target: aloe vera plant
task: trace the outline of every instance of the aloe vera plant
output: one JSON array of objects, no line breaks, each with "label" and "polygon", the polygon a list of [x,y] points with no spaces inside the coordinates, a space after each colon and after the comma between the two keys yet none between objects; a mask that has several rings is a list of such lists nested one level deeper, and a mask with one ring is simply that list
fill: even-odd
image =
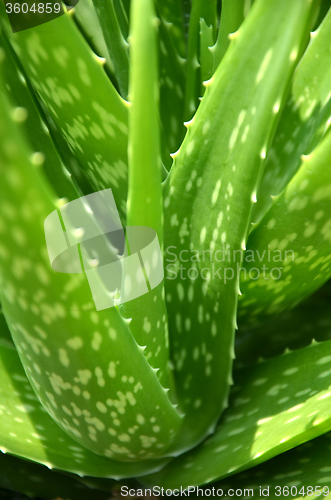
[{"label": "aloe vera plant", "polygon": [[[107,499],[111,491],[121,488],[122,493],[160,487],[173,491],[201,486],[229,495],[232,487],[259,496],[303,498],[328,494],[331,481],[329,462],[331,339],[328,280],[331,276],[331,11],[329,2],[314,0],[218,0],[183,2],[179,0],[81,0],[74,9],[47,23],[14,33],[0,1],[0,157],[1,179],[0,218],[0,486],[33,496]],[[109,212],[106,201],[101,205],[107,221],[115,217],[126,241],[120,251],[93,219],[94,195],[114,200],[118,215]],[[75,272],[57,268],[47,249],[48,227],[60,252],[69,250],[77,258]],[[109,289],[102,279],[107,259],[123,264],[123,287]],[[149,228],[155,246],[149,262],[143,247],[132,240],[135,229]],[[91,275],[109,303],[98,308],[92,287]],[[98,253],[89,253],[87,231],[99,236]],[[132,281],[145,284],[145,291],[129,301]],[[68,215],[73,206],[79,207],[78,219]]]}]

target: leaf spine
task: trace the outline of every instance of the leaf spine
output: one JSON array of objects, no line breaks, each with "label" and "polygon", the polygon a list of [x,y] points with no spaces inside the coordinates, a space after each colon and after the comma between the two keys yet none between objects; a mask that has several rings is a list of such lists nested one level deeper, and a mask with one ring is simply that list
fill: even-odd
[{"label": "leaf spine", "polygon": [[239,28],[238,30],[232,33],[228,34],[228,39],[231,41],[237,38],[238,38],[239,34]]},{"label": "leaf spine", "polygon": [[213,83],[214,79],[214,74],[210,79],[203,82],[203,86],[207,88],[208,87]]},{"label": "leaf spine", "polygon": [[93,57],[97,62],[99,64],[103,66],[106,62],[106,58],[98,56],[98,55],[93,52],[92,51]]}]

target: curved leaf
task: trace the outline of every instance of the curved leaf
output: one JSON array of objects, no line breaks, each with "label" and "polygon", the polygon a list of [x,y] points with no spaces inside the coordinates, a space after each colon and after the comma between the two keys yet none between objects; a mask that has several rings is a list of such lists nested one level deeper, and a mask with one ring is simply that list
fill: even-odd
[{"label": "curved leaf", "polygon": [[6,41],[3,33],[0,33],[0,47],[4,52],[4,60],[2,66],[3,78],[6,82],[6,89],[10,100],[12,104],[16,109],[14,111],[16,120],[21,121],[23,130],[33,152],[33,161],[36,167],[42,166],[45,173],[57,194],[59,198],[64,198],[71,200],[78,198],[81,195],[79,190],[65,166],[63,160],[59,155],[42,111],[33,92]]},{"label": "curved leaf", "polygon": [[[0,450],[44,465],[53,470],[53,468],[83,476],[92,476],[118,479],[135,476],[139,476],[150,470],[157,470],[165,464],[166,460],[136,463],[120,463],[97,455],[83,447],[61,430],[59,426],[53,421],[39,402],[33,391],[25,374],[17,354],[14,350],[0,346],[0,372],[1,376],[0,393],[1,397],[0,410]],[[79,408],[75,405],[69,405],[79,419]],[[56,401],[51,397],[52,402]]]},{"label": "curved leaf", "polygon": [[[70,500],[90,500],[92,494],[91,489],[76,480],[58,472],[53,471],[44,466],[6,454],[0,453],[0,487],[27,495],[34,498],[70,498]],[[110,494],[102,491],[93,491],[93,495],[100,500],[107,500]]]},{"label": "curved leaf", "polygon": [[331,433],[326,433],[321,437],[315,439],[278,456],[271,460],[246,472],[237,475],[214,485],[215,489],[219,488],[223,489],[224,494],[229,494],[229,488],[237,490],[250,490],[250,496],[258,496],[260,493],[260,486],[263,490],[266,497],[273,500],[288,496],[296,500],[307,499],[319,496],[323,498],[328,497],[331,490],[331,479],[329,461],[331,440]]},{"label": "curved leaf", "polygon": [[169,28],[169,32],[172,44],[176,49],[177,53],[182,57],[184,57],[186,52],[185,39],[184,34],[183,11],[181,3],[175,0],[156,0],[155,2],[158,15],[163,23]]},{"label": "curved leaf", "polygon": [[105,58],[105,68],[110,76],[111,74],[112,81],[116,80],[114,73],[114,67],[109,55],[105,40],[101,29],[96,11],[93,4],[92,0],[79,0],[78,4],[73,8],[74,19],[80,30],[90,45],[93,51],[100,57]]},{"label": "curved leaf", "polygon": [[331,149],[331,137],[329,133],[319,146],[308,157],[303,157],[300,169],[281,194],[274,198],[273,205],[249,237],[245,257],[245,269],[242,274],[241,288],[242,294],[240,301],[239,318],[248,325],[257,324],[274,314],[290,308],[306,297],[310,295],[327,281],[331,275],[331,255],[330,251],[331,233],[330,207],[331,203],[331,169],[330,165]]},{"label": "curved leaf", "polygon": [[124,39],[116,12],[113,0],[93,0],[94,5],[97,13],[107,47],[108,52],[111,58],[122,97],[126,99],[128,93],[129,67],[128,44],[126,40]]},{"label": "curved leaf", "polygon": [[[159,99],[158,88],[158,70],[156,24],[157,20],[154,10],[152,0],[141,0],[132,2],[130,40],[131,38],[130,96],[131,104],[129,118],[129,180],[127,218],[128,226],[145,226],[140,228],[139,238],[143,239],[143,232],[147,227],[153,229],[162,248],[163,244],[163,205],[161,179],[160,140],[160,132],[158,110]],[[150,292],[121,306],[124,316],[131,319],[130,329],[139,344],[146,346],[145,355],[152,367],[158,370],[157,376],[162,386],[169,389],[172,384],[171,373],[169,366],[169,339],[167,317],[164,292],[164,280]],[[161,258],[157,265],[162,269]]]},{"label": "curved leaf", "polygon": [[[54,420],[70,435],[84,446],[99,454],[122,461],[142,460],[162,455],[172,443],[181,424],[181,419],[144,355],[143,350],[134,340],[127,321],[122,318],[116,307],[96,311],[85,274],[69,274],[57,272],[51,268],[45,245],[44,220],[57,208],[52,202],[53,196],[44,180],[28,158],[27,150],[11,117],[10,111],[1,95],[0,108],[1,219],[2,224],[0,265],[1,277],[1,304],[15,343],[29,379],[40,400]],[[68,228],[67,234],[72,245],[79,244],[81,232]]]},{"label": "curved leaf", "polygon": [[234,34],[239,29],[251,6],[251,0],[223,0],[221,13],[220,24],[216,44],[211,49],[213,57],[213,70],[215,71],[223,58],[230,43],[231,34]]},{"label": "curved leaf", "polygon": [[160,472],[140,479],[146,484],[151,485],[161,484],[166,488],[186,487],[208,483],[252,467],[304,442],[325,433],[331,429],[330,388],[329,381],[331,362],[331,341],[320,343],[252,367],[239,370],[235,373],[235,385],[233,389],[229,408],[224,414],[214,435],[196,448],[175,459]]},{"label": "curved leaf", "polygon": [[[165,184],[165,261],[167,269],[166,292],[168,307],[171,346],[179,404],[185,415],[185,427],[180,439],[185,443],[196,443],[213,430],[220,414],[226,405],[231,378],[236,309],[239,286],[238,272],[248,229],[250,213],[265,153],[269,146],[277,118],[273,111],[274,103],[284,94],[295,64],[293,54],[305,36],[311,5],[305,0],[294,2],[274,0],[256,2],[209,85],[193,121],[188,126],[188,132]],[[226,247],[235,252],[235,262],[223,262],[219,257]],[[272,16],[273,22],[271,26],[267,22]]]},{"label": "curved leaf", "polygon": [[295,72],[290,95],[281,116],[280,122],[270,152],[269,152],[261,185],[258,191],[257,200],[252,216],[255,223],[259,221],[272,205],[271,195],[278,195],[285,187],[299,168],[302,154],[307,155],[312,152],[325,134],[331,123],[331,102],[330,85],[331,71],[330,58],[331,36],[331,11],[330,9],[324,20],[317,30],[311,34],[311,41]]},{"label": "curved leaf", "polygon": [[[127,105],[118,94],[102,68],[102,62],[90,49],[67,13],[49,23],[34,28],[13,34],[5,22],[6,14],[2,14],[1,18],[5,31],[27,74],[46,106],[50,115],[66,140],[89,180],[94,190],[112,188],[123,221],[125,218],[125,208],[127,192],[127,124],[128,116]],[[5,9],[2,2],[0,8]]]},{"label": "curved leaf", "polygon": [[207,27],[211,27],[213,33],[212,38],[216,35],[217,13],[217,4],[215,0],[211,0],[207,3],[202,0],[193,0],[191,9],[188,38],[187,61],[187,69],[185,95],[185,119],[188,120],[192,118],[198,106],[202,82],[201,78],[200,63],[200,45],[204,51],[210,42],[210,37],[204,37],[204,31],[201,32],[202,38],[200,41],[200,23],[202,19]]},{"label": "curved leaf", "polygon": [[185,134],[184,119],[184,100],[185,78],[184,70],[185,66],[185,60],[181,58],[178,52],[178,48],[174,43],[172,39],[173,31],[173,25],[166,23],[161,16],[159,28],[159,52],[160,74],[159,85],[160,83],[160,109],[162,161],[169,170],[171,166],[171,158],[170,154],[178,150]]},{"label": "curved leaf", "polygon": [[327,340],[331,340],[331,315],[330,311],[331,293],[331,284],[329,281],[327,284],[310,297],[305,300],[293,309],[282,313],[276,318],[271,319],[263,325],[256,328],[249,329],[241,328],[239,329],[236,340],[236,365],[248,365],[256,362],[261,358],[267,358],[276,356],[284,353],[286,349],[299,349],[309,345],[314,339],[319,342]]}]

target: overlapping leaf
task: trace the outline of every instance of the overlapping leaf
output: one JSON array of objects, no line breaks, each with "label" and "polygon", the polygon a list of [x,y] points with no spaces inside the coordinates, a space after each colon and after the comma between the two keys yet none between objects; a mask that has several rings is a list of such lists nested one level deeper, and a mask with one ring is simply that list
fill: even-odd
[{"label": "overlapping leaf", "polygon": [[[1,382],[0,393],[1,397],[0,408],[0,447],[1,451],[34,461],[45,466],[80,475],[87,475],[101,477],[112,477],[117,479],[141,475],[149,469],[158,470],[166,461],[154,461],[147,464],[143,462],[139,463],[123,464],[95,454],[79,444],[64,432],[60,428],[50,417],[40,403],[34,393],[24,372],[17,353],[13,350],[0,346],[0,364]],[[76,405],[71,407],[75,413],[76,418],[79,418],[79,409]]]},{"label": "overlapping leaf", "polygon": [[330,390],[331,342],[327,341],[283,356],[255,366],[237,371],[229,408],[224,414],[214,434],[198,447],[175,459],[160,472],[142,479],[145,484],[161,484],[166,488],[186,487],[208,483],[252,467],[300,444],[331,430]]},{"label": "overlapping leaf", "polygon": [[[16,53],[5,72],[15,108],[9,108],[0,95],[0,168],[1,174],[0,241],[1,302],[7,321],[0,316],[0,449],[71,473],[96,476],[82,480],[93,488],[112,488],[111,480],[104,479],[146,475],[144,483],[175,487],[210,482],[251,467],[331,429],[330,390],[331,342],[312,346],[248,368],[236,370],[229,408],[223,415],[214,436],[174,461],[157,457],[183,453],[215,430],[216,422],[228,403],[239,278],[253,204],[266,157],[266,171],[255,216],[263,221],[250,234],[244,272],[261,271],[269,259],[268,251],[293,251],[293,261],[276,261],[284,274],[278,279],[242,280],[241,332],[237,345],[243,364],[256,362],[257,356],[279,354],[287,346],[302,347],[313,337],[330,338],[328,301],[317,296],[282,316],[270,326],[270,318],[310,294],[328,279],[331,271],[330,176],[331,139],[328,133],[330,108],[329,70],[331,10],[317,31],[294,76],[290,101],[283,107],[296,63],[303,51],[320,2],[308,0],[255,0],[223,2],[218,42],[210,52],[216,33],[216,2],[193,1],[188,41],[188,75],[185,100],[183,95],[184,77],[178,52],[183,56],[186,48],[180,10],[186,11],[191,2],[155,1],[159,19],[162,158],[166,167],[168,155],[182,140],[181,122],[184,104],[189,118],[198,106],[201,84],[218,67],[193,121],[164,186],[165,226],[165,253],[168,276],[166,294],[170,323],[170,347],[163,286],[123,306],[97,312],[84,275],[59,275],[50,268],[42,226],[46,216],[56,209],[55,196],[37,165],[43,157],[37,149],[42,145],[49,177],[59,196],[73,199],[77,194],[59,181],[63,161],[37,118],[45,115],[56,137],[59,129],[95,191],[111,186],[123,221],[128,213],[128,224],[154,227],[162,245],[163,233],[156,61],[155,22],[151,0],[135,0],[132,10],[132,45],[130,138],[129,143],[130,175],[127,181],[128,109],[68,16],[38,28],[14,35],[7,31],[11,46],[5,47],[7,65],[14,47]],[[302,475],[314,485],[331,483],[326,446],[317,440],[312,446],[313,468],[305,457],[290,470],[294,450],[251,472],[272,487],[303,484]],[[115,69],[122,95],[127,96],[128,60],[126,54],[130,0],[96,1]],[[269,320],[268,333],[276,338],[262,349],[255,344],[266,340],[257,325],[262,318]],[[40,490],[21,479],[23,491],[41,493],[51,471],[41,471]],[[0,456],[0,482],[18,458]],[[33,150],[26,148],[15,122],[23,119],[28,109],[25,131]],[[27,89],[15,77],[16,68],[18,55],[27,74]],[[36,465],[20,461],[22,474],[31,475]],[[269,153],[280,112],[284,112]],[[307,329],[322,325],[317,337]],[[43,101],[38,103],[29,79]],[[239,476],[238,486],[247,484],[244,476]],[[66,493],[76,490],[70,479]],[[271,207],[267,197],[278,193]],[[80,227],[74,232],[79,247]],[[317,25],[326,12],[324,3]]]},{"label": "overlapping leaf", "polygon": [[[209,2],[205,2],[201,0],[193,0],[191,9],[189,27],[188,39],[186,79],[185,98],[185,120],[191,120],[198,106],[201,90],[201,76],[199,59],[201,46],[203,51],[208,48],[209,44],[214,45],[209,41],[216,35],[217,13],[217,2],[213,0]],[[200,38],[200,25],[202,19],[204,23],[203,25],[212,30],[211,36],[205,36],[205,30],[201,30],[201,41]]]},{"label": "overlapping leaf", "polygon": [[331,137],[329,133],[323,141],[309,156],[302,159],[300,169],[281,194],[274,198],[273,205],[250,236],[245,257],[245,270],[242,274],[241,290],[243,294],[240,303],[239,318],[247,324],[254,324],[271,315],[292,307],[300,301],[311,294],[328,280],[331,274],[331,255],[330,251],[331,233],[330,209],[331,205],[331,169],[330,165],[331,147]]},{"label": "overlapping leaf", "polygon": [[1,20],[11,43],[15,50],[27,74],[46,106],[52,118],[66,140],[88,178],[94,190],[112,188],[115,196],[122,219],[125,220],[125,208],[127,192],[127,124],[128,116],[126,103],[121,99],[102,68],[102,63],[91,50],[79,32],[69,15],[64,15],[47,24],[36,27],[32,30],[25,30],[14,35],[6,23],[6,15],[3,11],[4,6],[1,2]]},{"label": "overlapping leaf", "polygon": [[[161,177],[160,144],[160,134],[158,110],[159,96],[157,84],[158,80],[158,69],[156,23],[156,18],[151,0],[141,0],[133,3],[132,14],[132,23],[130,35],[131,42],[130,91],[131,104],[129,122],[129,182],[127,216],[128,226],[140,227],[140,237],[143,241],[143,233],[146,227],[152,228],[157,236],[159,244],[163,246],[163,207]],[[131,320],[130,327],[131,331],[140,345],[146,346],[145,355],[152,367],[158,370],[157,376],[164,388],[169,389],[171,385],[171,374],[169,366],[169,338],[166,306],[164,292],[164,284],[163,280],[152,291],[123,305],[121,309],[124,316]],[[161,258],[156,264],[162,270]]]},{"label": "overlapping leaf", "polygon": [[174,43],[172,38],[173,32],[173,25],[167,23],[161,16],[159,27],[159,56],[160,76],[159,80],[160,90],[160,110],[161,132],[161,145],[162,159],[166,167],[169,169],[171,165],[171,159],[170,154],[178,150],[185,134],[184,119],[184,103],[185,75],[184,68],[185,62],[178,53],[178,48]]},{"label": "overlapping leaf", "polygon": [[20,68],[2,33],[0,33],[0,50],[2,50],[4,55],[4,60],[2,65],[3,77],[6,82],[6,90],[13,106],[15,106],[14,113],[14,118],[21,123],[26,137],[32,150],[31,155],[36,168],[41,166],[57,194],[59,198],[65,198],[70,201],[77,198],[81,195],[79,190],[65,166],[55,146],[41,109],[35,97]]},{"label": "overlapping leaf", "polygon": [[107,47],[92,0],[80,0],[74,9],[74,19],[83,35],[90,45],[93,51],[100,57],[105,58],[105,67],[109,74],[110,73],[113,79],[115,79],[114,72],[114,67],[109,55]]},{"label": "overlapping leaf", "polygon": [[186,54],[186,50],[184,32],[183,13],[183,9],[181,3],[175,0],[156,0],[156,6],[158,15],[163,22],[168,26],[172,43],[181,57],[184,57]]},{"label": "overlapping leaf", "polygon": [[107,500],[109,493],[98,491],[93,491],[89,488],[78,481],[58,472],[52,471],[44,466],[6,454],[0,453],[0,487],[5,489],[24,494],[32,498],[69,498],[72,500],[90,500],[92,494],[99,500]]},{"label": "overlapping leaf", "polygon": [[331,75],[330,57],[331,37],[331,11],[330,9],[324,20],[317,30],[311,34],[311,41],[305,53],[296,70],[293,81],[289,98],[282,112],[277,132],[266,162],[265,170],[253,212],[253,222],[259,221],[272,204],[271,195],[278,195],[285,187],[299,168],[302,154],[307,155],[313,151],[330,125],[331,109],[330,79]]},{"label": "overlapping leaf", "polygon": [[228,489],[237,491],[238,495],[246,489],[246,495],[255,496],[259,495],[262,487],[265,496],[273,500],[280,498],[289,497],[296,500],[307,499],[314,497],[329,498],[331,490],[331,468],[329,464],[330,449],[331,443],[331,434],[327,433],[323,436],[304,444],[244,473],[239,474],[234,477],[215,484],[215,489],[221,488],[226,495],[234,493]]},{"label": "overlapping leaf", "polygon": [[123,36],[115,8],[114,2],[111,0],[93,0],[94,5],[96,10],[103,33],[105,42],[114,67],[115,73],[122,97],[126,100],[128,92],[129,72],[129,63],[128,44]]},{"label": "overlapping leaf", "polygon": [[213,68],[215,72],[223,57],[230,43],[230,37],[232,33],[235,37],[235,32],[239,29],[251,6],[252,2],[244,0],[223,0],[221,13],[220,24],[216,44],[211,49],[213,56]]},{"label": "overlapping leaf", "polygon": [[40,400],[54,420],[70,435],[84,446],[100,454],[120,460],[141,460],[162,454],[172,441],[181,423],[181,419],[158,381],[154,371],[147,362],[142,349],[133,338],[128,324],[120,315],[116,307],[96,312],[92,296],[85,275],[58,273],[51,269],[45,245],[44,220],[57,207],[52,203],[53,196],[44,180],[28,158],[27,150],[11,117],[11,112],[1,96],[0,147],[1,183],[1,304],[21,359],[30,381]]},{"label": "overlapping leaf", "polygon": [[287,349],[295,350],[307,346],[314,340],[319,342],[331,339],[331,314],[330,310],[331,292],[330,281],[327,284],[310,297],[303,301],[292,310],[286,311],[275,318],[270,319],[265,325],[250,329],[240,328],[236,339],[236,363],[240,365],[248,365],[254,363],[260,358],[267,358],[276,356],[282,354]]},{"label": "overlapping leaf", "polygon": [[[284,1],[256,2],[238,36],[233,42],[210,84],[178,154],[165,185],[165,261],[167,272],[166,289],[170,326],[171,350],[174,362],[178,398],[185,414],[186,432],[181,437],[184,443],[200,441],[212,429],[226,403],[231,377],[231,369],[240,261],[245,244],[250,212],[259,179],[259,174],[277,120],[273,105],[282,97],[294,68],[295,60],[293,56],[306,32],[311,5],[306,1],[291,3]],[[224,249],[236,252],[234,261],[221,261]],[[270,27],[267,21],[271,16],[274,20]]]}]

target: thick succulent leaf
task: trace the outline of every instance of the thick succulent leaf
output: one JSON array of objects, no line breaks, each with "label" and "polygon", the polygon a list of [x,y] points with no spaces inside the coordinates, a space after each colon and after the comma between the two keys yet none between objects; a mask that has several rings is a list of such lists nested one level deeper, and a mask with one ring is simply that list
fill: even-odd
[{"label": "thick succulent leaf", "polygon": [[286,349],[298,349],[309,345],[314,339],[319,342],[331,339],[331,313],[330,309],[331,297],[331,283],[330,280],[327,284],[310,297],[303,301],[293,309],[284,312],[275,318],[271,319],[263,325],[256,328],[249,329],[241,328],[237,331],[235,352],[236,354],[236,366],[252,364],[260,358],[267,358],[276,356],[284,353]]},{"label": "thick succulent leaf", "polygon": [[[239,289],[237,267],[240,263],[248,229],[250,213],[265,153],[269,146],[276,120],[273,105],[284,93],[294,67],[293,53],[300,44],[305,32],[311,5],[305,0],[296,3],[275,0],[269,2],[257,1],[209,85],[193,122],[188,125],[188,132],[165,184],[165,262],[167,270],[166,289],[170,327],[171,350],[174,359],[178,399],[186,417],[186,431],[181,434],[183,442],[196,442],[210,432],[226,404],[230,383],[237,298]],[[238,261],[222,262],[219,256],[226,245],[233,250]],[[266,21],[273,18],[272,26]]]},{"label": "thick succulent leaf", "polygon": [[[157,19],[154,11],[153,0],[135,0],[132,4],[131,16],[130,47],[130,98],[131,104],[129,118],[129,180],[127,218],[127,226],[140,226],[138,238],[143,238],[144,227],[152,228],[156,233],[159,244],[163,246],[163,202],[161,181],[160,134],[158,110],[159,99],[158,88],[158,67],[156,25]],[[164,284],[163,280],[152,291],[123,305],[123,314],[126,318],[131,319],[130,328],[139,345],[146,346],[145,354],[151,366],[158,370],[157,376],[162,386],[169,389],[171,384],[171,375],[169,365],[169,344],[167,314],[164,291]],[[157,265],[162,268],[161,259]]]},{"label": "thick succulent leaf", "polygon": [[125,15],[128,20],[128,27],[130,24],[130,8],[131,0],[115,0],[115,4],[121,4],[121,8],[123,11]]},{"label": "thick succulent leaf", "polygon": [[[75,154],[71,147],[62,133],[57,127],[50,115],[45,105],[41,99],[38,99],[39,104],[46,119],[48,128],[65,166],[65,167],[70,173],[75,184],[77,185],[80,192],[86,195],[94,192],[90,182],[87,177],[85,171],[81,167]],[[31,85],[31,87],[37,97],[38,94]],[[29,81],[29,80],[26,74],[26,80]]]},{"label": "thick succulent leaf", "polygon": [[55,146],[42,111],[32,90],[17,60],[5,39],[4,34],[0,32],[0,51],[2,51],[4,59],[2,64],[3,78],[6,83],[6,91],[14,108],[14,117],[17,121],[22,122],[22,128],[32,150],[31,153],[35,167],[42,167],[59,198],[64,198],[71,200],[78,198],[80,194],[79,190],[65,166]]},{"label": "thick succulent leaf", "polygon": [[129,3],[128,1],[120,0],[114,0],[114,6],[119,25],[120,25],[121,31],[123,36],[125,40],[127,40],[129,33],[129,24],[130,12],[128,12],[129,8],[129,5],[124,5]]},{"label": "thick succulent leaf", "polygon": [[180,457],[176,458],[160,472],[142,479],[145,484],[161,484],[166,488],[186,487],[190,485],[199,485],[214,481],[219,478],[223,478],[261,463],[302,443],[320,435],[331,429],[330,386],[329,381],[331,362],[331,342],[328,341],[235,372],[235,385],[233,389],[229,408],[222,417],[215,433],[202,444]]},{"label": "thick succulent leaf", "polygon": [[[213,0],[206,2],[202,0],[193,0],[192,4],[189,27],[187,57],[187,70],[185,96],[185,119],[190,120],[193,116],[198,106],[201,89],[201,75],[199,59],[200,59],[200,23],[203,19],[207,27],[211,27],[215,37],[216,33],[217,13],[217,2]],[[203,50],[208,48],[210,41],[209,37],[204,36],[201,43],[204,45]]]},{"label": "thick succulent leaf", "polygon": [[92,495],[98,500],[99,500],[98,495],[100,491],[104,492],[108,492],[108,500],[110,500],[109,492],[111,492],[114,496],[118,495],[118,491],[121,487],[122,483],[130,487],[136,485],[136,479],[128,478],[124,478],[120,481],[116,481],[112,479],[102,477],[80,476],[65,471],[66,476],[78,481],[83,485],[90,489],[90,499]]},{"label": "thick succulent leaf", "polygon": [[242,295],[240,302],[239,319],[247,325],[257,324],[269,316],[290,308],[306,297],[310,295],[327,281],[331,275],[331,254],[330,250],[331,234],[330,208],[331,204],[331,169],[330,165],[331,149],[331,136],[329,133],[319,146],[308,156],[302,158],[300,169],[281,194],[274,198],[272,207],[249,237],[245,257],[245,269],[242,273],[241,289]]},{"label": "thick succulent leaf", "polygon": [[320,437],[315,439],[293,449],[257,467],[215,484],[215,489],[220,488],[224,490],[224,495],[229,493],[229,489],[241,490],[253,490],[249,496],[258,496],[261,487],[268,498],[274,500],[287,497],[297,500],[306,499],[310,499],[313,497],[330,498],[331,486],[330,450],[331,442],[331,434],[327,433]]},{"label": "thick succulent leaf", "polygon": [[118,18],[116,12],[113,0],[92,0],[95,7],[102,30],[107,49],[113,63],[116,77],[121,94],[124,99],[126,99],[128,92],[129,70],[129,63],[128,44],[123,36]]},{"label": "thick succulent leaf", "polygon": [[[15,350],[6,348],[0,345],[0,373],[1,377],[0,394],[1,398],[0,409],[0,450],[4,452],[37,462],[48,467],[81,475],[120,479],[122,478],[142,475],[147,470],[158,470],[166,462],[158,460],[147,463],[120,463],[97,455],[81,446],[64,432],[60,428],[50,417],[41,405],[34,393],[24,372],[18,356]],[[76,411],[75,415],[79,418],[79,410],[76,405],[71,407]]]},{"label": "thick succulent leaf", "polygon": [[180,0],[180,2],[182,6],[184,21],[184,34],[187,41],[189,26],[189,22],[191,7],[192,1],[190,0]]},{"label": "thick succulent leaf", "polygon": [[199,57],[200,63],[201,79],[202,85],[201,94],[203,95],[205,89],[204,88],[203,83],[211,78],[213,73],[213,57],[212,53],[210,49],[214,44],[215,30],[213,26],[208,26],[202,17],[200,20],[200,53]]},{"label": "thick succulent leaf", "polygon": [[311,34],[311,41],[295,72],[290,95],[282,114],[275,138],[267,159],[263,178],[258,192],[257,203],[254,208],[253,215],[254,222],[259,221],[272,204],[271,195],[278,195],[286,186],[300,166],[301,154],[310,154],[320,141],[331,123],[331,98],[330,87],[331,69],[330,60],[331,38],[331,8],[323,22],[316,31]]},{"label": "thick succulent leaf", "polygon": [[165,25],[168,26],[170,38],[174,47],[180,56],[184,57],[186,53],[186,45],[184,35],[183,12],[181,2],[174,0],[156,0],[155,2],[158,16]]},{"label": "thick succulent leaf", "polygon": [[[0,109],[1,223],[1,245],[3,250],[0,257],[1,283],[1,304],[9,327],[29,379],[42,403],[53,418],[66,432],[83,445],[99,454],[120,460],[140,460],[161,455],[172,442],[181,423],[181,419],[158,380],[154,371],[146,360],[142,349],[133,338],[127,321],[122,318],[116,307],[96,311],[85,274],[69,274],[57,272],[51,268],[45,245],[44,221],[56,208],[52,201],[53,197],[39,171],[34,169],[11,113],[1,95]],[[68,232],[68,238],[78,243],[81,231]]]},{"label": "thick succulent leaf", "polygon": [[130,56],[130,99],[131,103],[129,115],[129,186],[128,190],[127,223],[131,226],[148,226],[156,231],[160,244],[163,244],[163,210],[161,176],[160,145],[160,132],[158,110],[159,103],[158,70],[157,37],[156,33],[157,19],[154,12],[153,0],[142,0],[141,4],[134,0],[131,7]]},{"label": "thick succulent leaf", "polygon": [[119,96],[102,68],[102,63],[90,49],[69,15],[64,15],[46,24],[14,34],[5,22],[7,15],[3,12],[4,6],[1,1],[1,21],[4,25],[10,42],[14,48],[27,74],[46,106],[55,123],[62,133],[86,174],[94,190],[112,188],[122,219],[125,220],[125,208],[127,192],[127,122],[128,118],[127,105]]},{"label": "thick succulent leaf", "polygon": [[313,27],[313,31],[315,31],[320,25],[327,14],[331,6],[330,4],[330,0],[321,0],[320,5],[320,6],[316,21]]},{"label": "thick succulent leaf", "polygon": [[109,499],[109,493],[101,491],[93,491],[82,483],[61,473],[50,470],[44,466],[6,454],[0,453],[0,487],[5,489],[10,490],[24,494],[32,498],[70,498],[70,500],[90,500],[92,495],[99,500],[105,500]]},{"label": "thick succulent leaf", "polygon": [[159,47],[160,77],[159,81],[160,87],[160,108],[161,132],[161,143],[162,159],[166,167],[170,170],[171,162],[171,158],[170,154],[178,150],[185,134],[184,119],[184,98],[185,80],[184,67],[185,61],[179,56],[177,47],[172,40],[173,25],[166,22],[161,17],[159,28]]},{"label": "thick succulent leaf", "polygon": [[239,29],[247,14],[251,6],[252,1],[242,0],[223,0],[221,13],[220,24],[216,44],[211,49],[213,57],[213,71],[215,72],[218,66],[223,58],[230,43],[230,35],[234,33]]},{"label": "thick succulent leaf", "polygon": [[105,67],[113,79],[117,80],[114,76],[114,67],[109,54],[94,6],[92,0],[80,0],[73,10],[74,18],[80,30],[92,48],[93,51],[100,57],[106,59],[105,63]]}]

